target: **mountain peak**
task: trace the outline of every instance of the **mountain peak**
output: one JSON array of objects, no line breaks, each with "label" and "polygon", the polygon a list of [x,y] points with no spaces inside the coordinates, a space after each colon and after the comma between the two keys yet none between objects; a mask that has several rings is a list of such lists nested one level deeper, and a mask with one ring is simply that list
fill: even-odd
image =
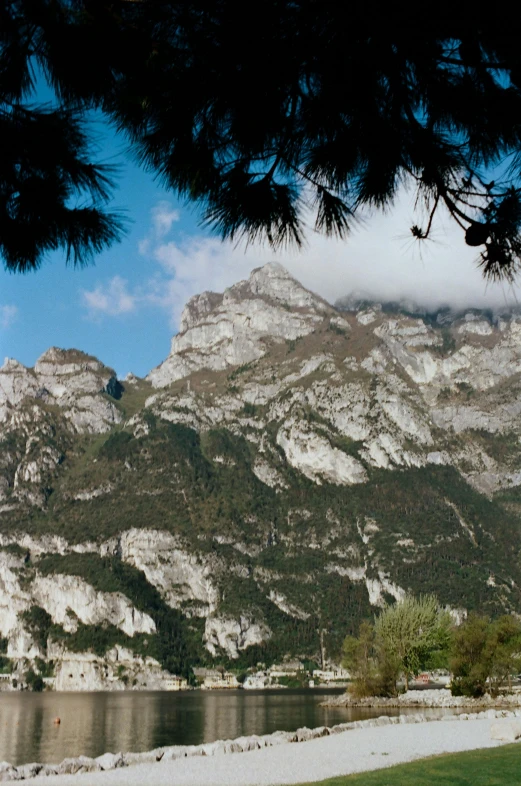
[{"label": "mountain peak", "polygon": [[307,289],[280,264],[276,262],[272,262],[255,269],[251,272],[248,282],[252,294],[264,296],[283,303],[295,308],[312,308],[319,311],[330,310],[331,306],[316,294]]},{"label": "mountain peak", "polygon": [[256,360],[265,354],[269,340],[281,341],[292,340],[311,333],[324,317],[336,312],[327,302],[303,286],[280,263],[272,262],[253,270],[248,278],[226,289],[224,293],[204,292],[191,298],[182,313],[179,333],[174,337],[170,354],[166,361],[151,372],[148,378],[155,387],[163,387],[200,369],[220,370]]},{"label": "mountain peak", "polygon": [[122,418],[116,407],[100,395],[105,392],[113,394],[115,379],[114,371],[92,356],[79,350],[51,347],[42,354],[35,364],[34,369],[29,369],[14,359],[7,359],[0,369],[0,422],[5,421],[9,410],[19,405],[24,399],[45,400],[45,404],[58,406],[75,431],[96,433],[108,430]]},{"label": "mountain peak", "polygon": [[[270,263],[222,293],[205,292],[189,300],[168,360],[149,375],[157,390],[130,376],[121,390],[111,371],[83,352],[50,348],[30,370],[10,360],[0,373],[0,580],[5,586],[0,635],[9,640],[7,658],[24,674],[44,631],[29,626],[30,608],[39,605],[65,633],[38,654],[54,661],[58,687],[91,688],[112,658],[77,652],[77,641],[67,637],[81,623],[86,649],[98,641],[101,626],[122,632],[121,647],[132,649],[131,635],[146,632],[150,653],[164,652],[151,626],[130,603],[149,597],[161,616],[168,607],[178,609],[180,635],[188,635],[186,652],[194,652],[194,618],[200,618],[200,657],[235,658],[246,648],[268,642],[264,658],[278,652],[313,660],[320,647],[319,636],[311,637],[313,618],[324,621],[326,649],[339,655],[342,638],[382,605],[409,592],[436,592],[442,604],[495,613],[514,612],[520,607],[521,417],[521,319],[498,319],[480,310],[424,312],[411,301],[373,303],[361,292],[350,296],[351,313],[341,313],[301,285],[281,265]],[[114,559],[127,564],[124,572],[112,570]],[[96,688],[117,686],[109,676]],[[139,585],[132,580],[131,570],[140,571]],[[172,664],[171,651],[165,647],[165,663]]]},{"label": "mountain peak", "polygon": [[105,366],[95,357],[77,349],[64,349],[53,346],[46,350],[37,360],[35,366],[35,370],[40,373],[66,374],[75,373],[89,369],[93,371],[101,371]]}]

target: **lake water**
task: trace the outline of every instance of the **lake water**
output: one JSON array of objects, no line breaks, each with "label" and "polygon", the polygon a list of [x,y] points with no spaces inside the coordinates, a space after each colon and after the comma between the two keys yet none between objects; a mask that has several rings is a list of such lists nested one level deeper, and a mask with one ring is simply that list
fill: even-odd
[{"label": "lake water", "polygon": [[[264,734],[279,730],[294,730],[302,726],[315,727],[382,715],[382,710],[319,707],[325,696],[342,691],[314,689],[304,690],[282,690],[258,691],[233,690],[227,691],[81,693],[36,693],[24,692],[0,693],[0,760],[18,764],[37,761],[47,763],[59,762],[67,757],[85,755],[94,757],[106,752],[143,751],[174,744],[197,744],[252,734]],[[57,715],[62,719],[59,726],[52,724]],[[398,714],[396,710],[385,714]]]}]

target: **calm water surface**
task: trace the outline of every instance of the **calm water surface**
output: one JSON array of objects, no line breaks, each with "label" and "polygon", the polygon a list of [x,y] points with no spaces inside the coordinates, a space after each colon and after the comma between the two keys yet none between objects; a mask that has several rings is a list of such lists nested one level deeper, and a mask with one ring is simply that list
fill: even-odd
[{"label": "calm water surface", "polygon": [[[0,693],[0,760],[18,764],[36,761],[48,763],[58,762],[67,757],[85,755],[94,757],[106,752],[146,751],[165,745],[200,743],[252,734],[264,734],[279,730],[293,730],[302,726],[315,727],[382,715],[382,710],[335,708],[326,708],[318,706],[324,697],[342,691],[314,690],[222,691],[88,693]],[[52,720],[58,715],[62,724],[56,727]],[[398,714],[397,710],[386,714]]]}]

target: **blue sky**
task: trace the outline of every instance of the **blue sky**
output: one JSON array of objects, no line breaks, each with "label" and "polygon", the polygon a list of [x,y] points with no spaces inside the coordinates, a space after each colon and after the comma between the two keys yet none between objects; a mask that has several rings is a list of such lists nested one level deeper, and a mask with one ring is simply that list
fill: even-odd
[{"label": "blue sky", "polygon": [[[26,365],[33,365],[38,356],[51,345],[80,348],[95,355],[121,372],[135,368],[139,373],[145,373],[168,353],[171,330],[169,310],[152,302],[139,307],[124,293],[134,291],[154,276],[156,266],[139,252],[139,244],[152,230],[152,210],[165,198],[165,193],[150,176],[135,166],[125,152],[125,143],[107,133],[100,156],[101,160],[116,161],[122,166],[117,179],[118,187],[114,195],[114,207],[123,207],[131,220],[124,240],[96,258],[95,265],[84,268],[66,267],[62,253],[51,254],[38,271],[22,275],[0,271],[0,356],[15,357]],[[178,237],[196,230],[189,211],[184,211],[176,233]]]},{"label": "blue sky", "polygon": [[293,275],[331,301],[357,289],[377,298],[409,297],[431,306],[446,302],[459,306],[496,306],[517,298],[518,293],[501,286],[486,286],[474,264],[475,251],[466,247],[460,234],[440,219],[434,241],[421,255],[407,238],[413,215],[411,199],[405,192],[391,214],[369,217],[346,243],[318,237],[310,229],[307,248],[301,253],[292,252],[275,255],[267,249],[254,246],[246,250],[221,241],[199,227],[197,211],[180,203],[133,163],[122,138],[117,138],[107,127],[99,126],[100,150],[96,159],[120,165],[113,207],[125,209],[131,221],[124,241],[96,258],[96,265],[82,269],[67,268],[62,254],[52,254],[38,271],[24,275],[10,274],[0,267],[0,358],[13,357],[30,367],[49,346],[75,347],[95,355],[122,376],[131,371],[142,376],[166,357],[183,305],[190,296],[209,288],[218,291],[247,276],[251,269],[274,258],[286,265]]}]

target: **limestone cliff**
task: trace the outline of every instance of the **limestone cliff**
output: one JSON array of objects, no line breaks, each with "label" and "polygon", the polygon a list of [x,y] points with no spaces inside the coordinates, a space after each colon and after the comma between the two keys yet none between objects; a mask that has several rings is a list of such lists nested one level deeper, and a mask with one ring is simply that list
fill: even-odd
[{"label": "limestone cliff", "polygon": [[52,662],[58,688],[161,685],[168,670],[189,670],[191,662],[256,663],[289,655],[318,656],[320,629],[325,631],[326,648],[334,656],[344,635],[375,608],[407,591],[433,591],[452,609],[518,610],[520,601],[521,419],[521,316],[515,312],[425,312],[411,304],[379,304],[348,297],[334,307],[301,286],[279,265],[270,263],[222,294],[204,293],[188,301],[169,357],[144,380],[132,376],[121,382],[101,362],[75,350],[49,349],[30,370],[9,359],[0,370],[0,635],[7,643],[2,667],[23,670],[23,663]]}]

